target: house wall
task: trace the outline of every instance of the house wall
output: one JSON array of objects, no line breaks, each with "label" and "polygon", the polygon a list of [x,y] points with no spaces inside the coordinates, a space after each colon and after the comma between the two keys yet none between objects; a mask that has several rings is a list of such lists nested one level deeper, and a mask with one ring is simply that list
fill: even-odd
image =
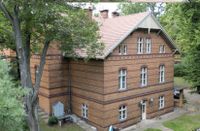
[{"label": "house wall", "polygon": [[[157,34],[157,32],[152,32],[148,35],[146,31],[136,31],[131,34],[121,45],[127,44],[127,55],[119,55],[119,48],[117,47],[108,57],[104,62],[104,119],[104,124],[98,129],[102,130],[106,130],[110,125],[114,125],[120,128],[123,128],[134,124],[141,120],[141,110],[138,104],[142,100],[146,100],[147,106],[147,119],[151,118],[156,117],[162,114],[173,111],[174,106],[173,93],[173,86],[174,64],[174,58],[171,50],[164,38]],[[137,54],[137,37],[147,37],[152,39],[152,54]],[[118,74],[120,68],[127,68],[127,90],[123,91],[118,90]],[[140,71],[142,66],[146,66],[148,69],[148,84],[145,88],[140,86]],[[126,120],[122,121],[119,120],[119,108],[122,104],[127,106],[128,115]],[[161,84],[159,82],[159,67],[162,63],[165,65],[165,82]],[[159,110],[159,96],[165,96],[165,106],[163,109]],[[163,44],[165,45],[165,53],[160,55],[159,51],[159,46]],[[150,100],[152,97],[154,100],[153,105],[150,105]]]},{"label": "house wall", "polygon": [[[127,55],[119,55],[118,51],[118,47],[104,60],[92,60],[85,62],[82,60],[64,60],[55,50],[51,49],[48,55],[41,83],[39,99],[40,106],[42,109],[50,114],[52,113],[52,105],[56,102],[61,101],[65,106],[65,112],[68,101],[68,85],[69,87],[68,75],[70,75],[70,80],[72,92],[72,112],[80,117],[82,116],[81,107],[82,104],[87,104],[89,109],[87,122],[95,126],[100,131],[106,131],[110,125],[114,125],[120,128],[123,128],[134,124],[141,120],[141,110],[138,104],[141,100],[146,100],[147,106],[147,118],[152,118],[168,112],[173,111],[174,106],[173,95],[173,85],[174,63],[174,57],[170,48],[165,40],[156,32],[146,33],[148,31],[134,31],[122,44],[127,44]],[[137,37],[150,37],[152,40],[152,54],[137,54]],[[118,73],[120,68],[127,68],[127,90],[123,91],[118,91]],[[145,87],[140,87],[140,68],[145,65],[148,69],[148,85]],[[127,119],[123,121],[119,121],[119,112],[118,110],[120,105],[127,105],[128,114]],[[159,68],[160,64],[165,64],[165,83],[159,84]],[[39,62],[39,56],[34,56],[31,61],[31,70],[34,82],[35,67]],[[158,100],[159,96],[165,96],[165,108],[160,110],[158,108]],[[160,44],[165,44],[165,53],[163,54],[158,53]],[[153,106],[148,103],[152,97],[154,99]],[[52,56],[50,52],[54,52]]]}]

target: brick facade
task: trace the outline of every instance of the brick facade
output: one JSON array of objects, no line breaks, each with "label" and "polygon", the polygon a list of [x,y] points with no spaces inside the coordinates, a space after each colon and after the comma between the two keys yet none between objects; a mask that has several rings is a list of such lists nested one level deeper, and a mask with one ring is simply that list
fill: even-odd
[{"label": "brick facade", "polygon": [[[72,113],[73,113],[81,117],[81,106],[83,103],[88,105],[88,118],[86,121],[98,128],[99,131],[107,130],[110,125],[112,125],[123,128],[134,124],[141,120],[141,109],[139,104],[142,100],[146,100],[146,115],[147,119],[151,118],[173,111],[174,106],[173,93],[174,58],[173,53],[165,39],[154,31],[153,30],[150,34],[146,33],[148,31],[137,30],[127,37],[122,44],[127,44],[127,55],[119,55],[118,50],[118,46],[105,60],[92,60],[85,62],[82,60],[68,60],[61,57],[55,50],[50,50],[44,70],[41,85],[39,99],[40,107],[45,111],[50,114],[52,113],[52,105],[56,102],[61,101],[65,106],[66,111],[68,104],[69,87],[71,87],[72,97],[71,101],[72,107]],[[147,37],[152,39],[152,50],[150,54],[137,54],[137,37]],[[127,89],[123,91],[119,91],[118,86],[118,75],[120,68],[126,68],[127,72]],[[143,87],[140,86],[140,68],[145,65],[148,70],[148,82],[147,86]],[[122,121],[119,120],[119,105],[126,105],[128,114],[126,120]],[[165,65],[165,83],[159,83],[159,65]],[[31,61],[31,69],[33,81],[34,81],[35,64],[37,65],[40,57],[34,56]],[[165,104],[164,108],[159,110],[159,96],[165,96]],[[165,45],[165,53],[159,54],[159,45],[163,45]],[[150,99],[153,99],[153,103],[150,104]],[[52,56],[50,51],[54,51]]]}]

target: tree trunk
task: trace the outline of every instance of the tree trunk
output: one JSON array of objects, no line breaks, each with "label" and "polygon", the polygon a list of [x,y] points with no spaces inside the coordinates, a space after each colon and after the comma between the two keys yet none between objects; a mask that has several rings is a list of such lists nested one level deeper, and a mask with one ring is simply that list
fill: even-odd
[{"label": "tree trunk", "polygon": [[38,98],[37,100],[31,103],[32,102],[28,100],[26,103],[27,107],[28,105],[27,119],[30,131],[40,131],[39,126],[38,111]]}]

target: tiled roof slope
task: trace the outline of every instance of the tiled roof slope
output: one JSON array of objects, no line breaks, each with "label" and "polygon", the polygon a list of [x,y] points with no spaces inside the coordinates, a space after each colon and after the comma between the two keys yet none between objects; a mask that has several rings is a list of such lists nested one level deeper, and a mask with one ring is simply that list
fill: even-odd
[{"label": "tiled roof slope", "polygon": [[[105,48],[102,56],[96,56],[97,59],[104,59],[125,39],[126,39],[128,35],[138,28],[140,27],[138,27],[148,16],[152,16],[155,21],[155,23],[157,23],[159,27],[162,31],[164,35],[169,41],[170,44],[173,49],[176,49],[176,47],[171,39],[166,33],[159,23],[152,14],[151,12],[141,12],[143,13],[131,14],[133,15],[122,16],[111,18],[104,19],[98,18],[94,18],[94,20],[98,22],[100,26],[100,31],[101,41],[105,46]],[[81,57],[86,57],[86,53],[85,50],[77,50],[78,55]]]}]

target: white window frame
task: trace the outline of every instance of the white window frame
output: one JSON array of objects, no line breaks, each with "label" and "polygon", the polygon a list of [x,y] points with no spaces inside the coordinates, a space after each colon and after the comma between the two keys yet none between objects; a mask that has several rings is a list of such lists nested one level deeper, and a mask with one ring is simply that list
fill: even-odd
[{"label": "white window frame", "polygon": [[82,104],[81,108],[82,110],[82,117],[87,119],[88,117],[88,105],[86,104]]},{"label": "white window frame", "polygon": [[144,49],[143,51],[144,43],[144,39],[141,37],[140,36],[137,40],[137,54],[143,54],[143,53]]},{"label": "white window frame", "polygon": [[147,67],[142,67],[141,70],[140,79],[140,83],[142,87],[145,86],[147,86],[148,73],[147,69],[148,71]]},{"label": "white window frame", "polygon": [[159,99],[159,109],[163,109],[165,106],[165,100],[164,96],[160,96]]},{"label": "white window frame", "polygon": [[151,52],[152,43],[151,38],[146,38],[146,53],[150,54]]},{"label": "white window frame", "polygon": [[165,53],[165,45],[160,45],[159,48],[159,53]]},{"label": "white window frame", "polygon": [[165,66],[164,65],[160,65],[159,68],[159,83],[164,83],[165,81]]},{"label": "white window frame", "polygon": [[119,72],[119,79],[118,77],[119,81],[118,79],[119,83],[118,82],[119,85],[119,90],[125,90],[127,87],[127,70],[125,69],[120,69]]},{"label": "white window frame", "polygon": [[124,106],[120,106],[119,109],[119,120],[122,121],[127,119],[127,106],[123,105]]},{"label": "white window frame", "polygon": [[118,51],[119,55],[126,55],[127,53],[127,45],[119,45]]},{"label": "white window frame", "polygon": [[123,48],[123,54],[126,55],[127,53],[127,45],[124,45]]}]

